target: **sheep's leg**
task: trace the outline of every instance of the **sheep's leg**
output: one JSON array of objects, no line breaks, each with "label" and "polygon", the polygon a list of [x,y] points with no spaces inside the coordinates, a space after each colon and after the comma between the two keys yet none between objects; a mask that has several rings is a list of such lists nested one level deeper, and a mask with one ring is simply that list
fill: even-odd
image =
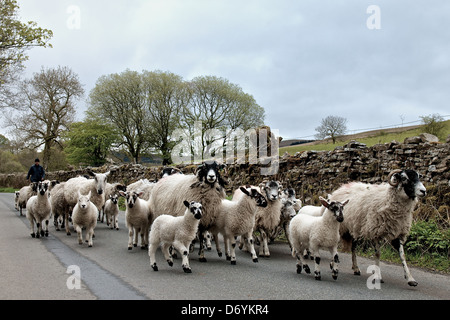
[{"label": "sheep's leg", "polygon": [[30,223],[30,227],[31,233],[30,233],[32,238],[35,238],[36,234],[35,235],[34,223],[34,219],[32,215],[30,213],[28,218]]},{"label": "sheep's leg", "polygon": [[225,251],[226,260],[229,261],[231,261],[230,248],[230,238],[228,236],[224,235],[223,235]]},{"label": "sheep's leg", "polygon": [[134,235],[133,246],[136,247],[137,247],[139,235],[140,234],[141,228],[134,228]]},{"label": "sheep's leg", "polygon": [[252,236],[252,231],[245,236],[241,236],[241,240],[243,238],[250,250],[252,257],[253,262],[258,262],[258,258],[254,247],[254,240]]},{"label": "sheep's leg", "polygon": [[353,239],[352,242],[352,249],[351,247],[352,255],[352,270],[354,271],[354,275],[360,275],[361,273],[359,268],[357,264],[356,248],[357,242],[357,241]]},{"label": "sheep's leg", "polygon": [[171,244],[169,243],[163,243],[161,247],[162,251],[167,262],[171,268],[173,265],[173,258],[170,252]]},{"label": "sheep's leg", "polygon": [[[380,265],[379,267],[380,261],[381,250],[380,249],[381,245],[380,241],[375,241],[374,245],[375,247],[375,264],[378,268],[379,271],[380,269]],[[380,283],[384,283],[384,282],[381,276],[381,272],[376,273],[374,274],[379,277],[379,279]]]},{"label": "sheep's leg", "polygon": [[230,255],[230,260],[232,265],[236,265],[236,256],[235,251],[236,245],[236,241],[235,237],[231,236],[232,237],[228,237],[229,244],[231,244]]},{"label": "sheep's leg", "polygon": [[86,235],[86,242],[88,242],[88,246],[91,247],[93,246],[93,238],[94,232],[93,228],[89,228],[91,229],[87,230]]},{"label": "sheep's leg", "polygon": [[297,268],[297,272],[299,275],[302,271],[302,267],[303,268],[306,274],[310,274],[311,272],[309,267],[305,260],[306,260],[303,254],[301,253],[306,249],[297,243],[296,244],[292,244],[294,245],[294,249],[296,253],[297,262],[296,266]]},{"label": "sheep's leg", "polygon": [[81,246],[83,242],[82,239],[82,230],[81,226],[75,225],[74,226],[77,233],[78,238],[78,242]]},{"label": "sheep's leg", "polygon": [[133,226],[129,226],[129,234],[128,232],[129,236],[128,245],[128,250],[132,250],[133,244],[134,227]]},{"label": "sheep's leg", "polygon": [[66,209],[66,212],[64,214],[64,219],[66,233],[69,237],[71,234],[69,226],[69,210]]},{"label": "sheep's leg", "polygon": [[413,286],[417,286],[418,284],[412,276],[407,265],[405,255],[404,253],[403,242],[399,239],[398,238],[392,241],[393,248],[394,247],[399,253],[400,257],[403,266],[405,279],[407,279],[408,283],[408,285]]},{"label": "sheep's leg", "polygon": [[204,246],[203,248],[204,240],[204,231],[206,230],[201,227],[199,227],[198,235],[199,239],[199,258],[199,262],[207,262],[207,261],[204,255]]},{"label": "sheep's leg", "polygon": [[156,251],[158,247],[158,243],[150,243],[149,247],[149,251],[148,252],[150,261],[150,265],[154,271],[158,271],[158,268],[156,262]]},{"label": "sheep's leg", "polygon": [[184,272],[187,273],[192,273],[192,271],[189,264],[189,260],[188,257],[189,253],[188,246],[177,240],[175,240],[173,244],[174,248],[182,255],[182,267]]},{"label": "sheep's leg", "polygon": [[45,236],[48,237],[49,233],[49,229],[48,224],[49,226],[49,220],[47,220],[49,219],[45,220]]},{"label": "sheep's leg", "polygon": [[148,238],[147,240],[145,233],[146,235],[146,228],[144,227],[140,229],[141,243],[141,249],[144,250],[147,248],[148,244]]},{"label": "sheep's leg", "polygon": [[340,262],[339,259],[337,251],[337,247],[333,247],[330,251],[331,254],[333,258],[332,259],[330,265],[330,267],[332,271],[332,276],[334,280],[337,280],[338,274],[338,265],[336,265]]},{"label": "sheep's leg", "polygon": [[53,223],[56,229],[56,231],[60,231],[59,224],[59,215],[55,213],[54,216],[54,221]]},{"label": "sheep's leg", "polygon": [[113,217],[114,221],[114,228],[117,230],[119,230],[118,219],[118,215],[116,215]]},{"label": "sheep's leg", "polygon": [[223,255],[221,248],[220,249],[220,244],[218,240],[218,233],[212,233],[214,237],[215,241],[216,250],[218,254],[219,257],[222,257],[222,253]]},{"label": "sheep's leg", "polygon": [[263,256],[268,258],[270,257],[270,253],[268,247],[268,238],[267,234],[264,229],[259,229],[261,235],[261,239],[259,252],[259,256]]},{"label": "sheep's leg", "polygon": [[40,238],[42,232],[42,228],[41,223],[36,220],[36,238]]}]

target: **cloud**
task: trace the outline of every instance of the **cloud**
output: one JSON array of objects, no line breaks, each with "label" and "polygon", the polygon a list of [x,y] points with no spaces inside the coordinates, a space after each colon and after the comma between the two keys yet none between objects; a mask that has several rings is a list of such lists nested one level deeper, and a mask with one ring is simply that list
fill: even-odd
[{"label": "cloud", "polygon": [[[161,70],[174,72],[187,80],[200,75],[217,75],[239,85],[266,109],[266,123],[288,138],[314,135],[321,119],[329,115],[339,115],[347,118],[349,129],[369,128],[401,122],[399,116],[404,115],[406,121],[418,120],[418,116],[433,113],[448,115],[450,60],[448,54],[450,47],[449,21],[446,12],[450,12],[450,4],[444,0],[434,1],[432,7],[427,1],[418,1],[412,5],[407,1],[336,1],[326,0],[316,1],[272,0],[234,1],[216,0],[86,1],[19,0],[22,16],[26,20],[38,21],[39,26],[54,30],[53,49],[31,49],[26,75],[39,71],[40,67],[68,66],[78,73],[87,93],[93,88],[98,77],[107,74],[121,72],[128,68],[134,70]],[[369,30],[366,25],[368,5],[377,4],[381,11],[381,30]],[[67,8],[74,4],[80,7],[81,19],[80,30],[67,29]],[[82,101],[78,117],[82,117],[85,105]]]}]

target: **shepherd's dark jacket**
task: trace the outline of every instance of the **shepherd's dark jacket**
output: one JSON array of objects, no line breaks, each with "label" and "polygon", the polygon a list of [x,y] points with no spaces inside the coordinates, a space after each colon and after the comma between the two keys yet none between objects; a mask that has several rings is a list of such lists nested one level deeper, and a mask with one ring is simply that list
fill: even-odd
[{"label": "shepherd's dark jacket", "polygon": [[38,182],[44,179],[45,176],[45,172],[42,166],[38,165],[34,165],[30,167],[30,168],[27,175],[27,181],[31,176],[31,182]]}]

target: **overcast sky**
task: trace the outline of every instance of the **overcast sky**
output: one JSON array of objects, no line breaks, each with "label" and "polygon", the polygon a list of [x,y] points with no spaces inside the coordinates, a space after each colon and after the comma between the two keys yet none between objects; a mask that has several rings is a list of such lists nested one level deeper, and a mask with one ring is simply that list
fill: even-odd
[{"label": "overcast sky", "polygon": [[[50,29],[55,33],[50,42],[54,48],[35,48],[27,52],[31,58],[26,64],[25,78],[45,67],[68,66],[78,74],[86,92],[84,100],[78,103],[77,117],[81,120],[84,116],[87,96],[100,76],[127,70],[159,70],[173,72],[188,80],[200,75],[212,75],[225,78],[253,96],[266,112],[266,124],[279,131],[283,138],[312,137],[322,118],[331,115],[339,115],[348,119],[348,129],[354,130],[379,127],[402,123],[419,120],[419,116],[435,113],[450,115],[450,0],[421,1],[339,0],[269,0],[241,1],[219,0],[112,0],[108,1],[78,0],[65,1],[33,0],[18,0],[22,21],[35,20],[40,27]],[[379,7],[379,13],[367,10],[372,5]]]}]

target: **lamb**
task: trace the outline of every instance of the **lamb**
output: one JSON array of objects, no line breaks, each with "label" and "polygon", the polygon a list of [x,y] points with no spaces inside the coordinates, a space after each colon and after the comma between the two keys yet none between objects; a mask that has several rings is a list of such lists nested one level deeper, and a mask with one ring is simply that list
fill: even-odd
[{"label": "lamb", "polygon": [[126,197],[126,210],[125,215],[126,225],[129,231],[128,250],[132,250],[132,246],[137,247],[138,239],[138,235],[141,234],[141,249],[146,249],[148,245],[149,230],[152,220],[152,215],[149,207],[148,202],[140,198],[143,192],[127,191],[128,192],[119,191],[120,195]]},{"label": "lamb", "polygon": [[118,196],[119,195],[115,194],[114,195],[110,195],[108,200],[105,203],[103,211],[106,216],[107,225],[110,226],[110,229],[114,229],[119,230],[118,221],[119,208],[118,203]]},{"label": "lamb", "polygon": [[19,201],[20,191],[15,191],[15,208],[18,212],[19,208]]},{"label": "lamb", "polygon": [[[48,198],[48,192],[49,184],[46,182],[39,182],[34,184],[34,190],[38,194],[30,197],[26,204],[27,210],[26,216],[30,222],[31,236],[34,238],[39,238],[40,236],[44,236],[48,237],[48,225],[51,213],[51,205]],[[36,223],[37,231],[35,234],[34,227],[35,222]],[[45,222],[45,231],[44,233],[43,222]]]},{"label": "lamb", "polygon": [[19,191],[18,205],[20,216],[23,216],[22,209],[27,207],[26,206],[27,202],[32,196],[36,195],[36,189],[37,183],[31,183],[30,185],[22,187]]},{"label": "lamb", "polygon": [[150,208],[153,215],[157,217],[163,214],[167,214],[179,216],[184,214],[184,199],[189,199],[198,202],[202,205],[202,218],[199,224],[199,231],[198,233],[200,246],[199,253],[199,261],[206,262],[203,246],[204,240],[204,232],[214,225],[219,207],[222,201],[225,197],[225,192],[223,187],[225,183],[219,172],[225,167],[213,161],[207,161],[197,167],[195,175],[189,174],[174,174],[158,181],[154,187],[149,202]]},{"label": "lamb", "polygon": [[[378,185],[355,182],[344,185],[332,193],[331,200],[339,200],[350,198],[350,205],[346,207],[345,216],[345,222],[341,225],[340,232],[345,248],[351,247],[352,255],[352,268],[355,275],[361,275],[356,259],[355,248],[358,240],[363,239],[368,240],[375,245],[375,264],[379,266],[381,241],[390,241],[399,254],[402,262],[405,277],[409,286],[418,286],[409,270],[405,258],[403,245],[410,230],[412,221],[412,213],[420,197],[426,196],[426,189],[420,180],[419,175],[416,171],[395,169],[388,174],[388,183],[383,183]],[[377,274],[380,280],[382,281],[381,275]]]},{"label": "lamb", "polygon": [[[270,232],[278,226],[280,222],[280,216],[282,205],[281,200],[279,196],[281,188],[281,183],[277,181],[270,181],[262,182],[259,186],[260,192],[266,197],[268,204],[266,207],[258,207],[255,218],[255,224],[254,231],[259,231],[260,235],[258,239],[260,243],[259,252],[259,256],[270,257],[270,254],[268,246],[268,239]],[[237,200],[244,195],[239,189],[234,192],[233,199]],[[242,248],[242,244],[240,244],[240,248]]]},{"label": "lamb", "polygon": [[[91,190],[91,196],[90,200],[97,208],[99,212],[102,208],[105,202],[105,198],[104,194],[107,178],[110,173],[109,171],[103,174],[101,173],[95,173],[89,170],[88,174],[94,177],[94,179],[87,179],[84,177],[80,177],[72,178],[65,182],[64,190],[65,206],[66,204],[65,213],[68,217],[71,208],[72,208],[77,204],[78,200],[78,190],[82,194],[86,194]],[[70,235],[70,232],[68,224],[66,224],[66,229],[67,235]]]},{"label": "lamb", "polygon": [[284,189],[280,196],[282,199],[286,199],[290,200],[293,204],[293,209],[294,209],[296,213],[301,209],[302,205],[302,201],[298,199],[296,199],[296,196],[295,189],[291,188]]},{"label": "lamb", "polygon": [[[104,222],[105,212],[105,206],[106,202],[110,199],[110,196],[119,194],[119,191],[126,191],[127,187],[124,185],[120,183],[116,183],[110,184],[112,183],[106,183],[105,190],[105,203],[102,208],[101,218],[99,213],[98,221]],[[109,225],[108,222],[107,220],[107,225]]]},{"label": "lamb", "polygon": [[169,249],[172,245],[182,256],[182,268],[185,273],[191,273],[192,271],[189,264],[188,253],[189,255],[189,246],[196,236],[200,220],[202,217],[202,206],[200,203],[193,201],[189,202],[184,199],[183,203],[186,208],[184,215],[175,217],[170,215],[161,215],[154,220],[150,233],[149,255],[150,259],[150,264],[154,271],[159,271],[156,263],[155,254],[158,247],[161,243],[162,251],[170,267],[173,266],[173,259],[170,253]]},{"label": "lamb", "polygon": [[[235,251],[236,241],[236,237],[240,235],[250,249],[253,262],[259,262],[254,248],[253,239],[253,230],[255,222],[255,216],[257,207],[267,207],[267,201],[261,193],[254,187],[248,186],[239,188],[244,195],[235,201],[231,200],[223,199],[214,225],[210,230],[214,237],[218,254],[220,258],[222,254],[219,243],[218,233],[222,234],[224,239],[226,259],[230,261],[232,265],[236,265],[236,256]],[[230,250],[230,243],[231,245],[231,253]]]},{"label": "lamb", "polygon": [[289,228],[289,238],[293,248],[292,255],[297,258],[297,273],[301,273],[302,268],[309,274],[310,270],[302,253],[309,247],[315,260],[315,280],[321,280],[320,266],[320,249],[328,249],[332,255],[332,259],[330,264],[333,279],[336,280],[338,275],[338,269],[337,264],[339,260],[337,249],[340,240],[339,229],[340,223],[344,222],[343,208],[350,200],[342,202],[327,200],[321,197],[319,198],[325,209],[323,216],[318,217],[301,214],[297,215],[291,220]]},{"label": "lamb", "polygon": [[73,224],[78,236],[78,242],[81,246],[83,244],[82,237],[82,228],[86,228],[86,241],[89,247],[93,247],[93,240],[94,230],[96,226],[97,222],[97,215],[98,211],[96,206],[90,201],[91,195],[91,191],[89,191],[87,195],[82,195],[78,190],[78,199],[77,203],[74,207],[72,217]]},{"label": "lamb", "polygon": [[296,214],[296,208],[298,208],[298,202],[294,203],[291,199],[281,198],[282,205],[280,215],[280,221],[277,227],[272,230],[269,235],[269,243],[271,243],[284,232],[285,235],[289,242],[289,224],[291,220]]},{"label": "lamb", "polygon": [[140,197],[141,199],[146,200],[148,201],[150,198],[151,192],[156,183],[155,182],[151,182],[147,179],[141,179],[131,184],[126,187],[126,190],[131,191],[137,192],[141,192],[142,190],[142,194]]}]

